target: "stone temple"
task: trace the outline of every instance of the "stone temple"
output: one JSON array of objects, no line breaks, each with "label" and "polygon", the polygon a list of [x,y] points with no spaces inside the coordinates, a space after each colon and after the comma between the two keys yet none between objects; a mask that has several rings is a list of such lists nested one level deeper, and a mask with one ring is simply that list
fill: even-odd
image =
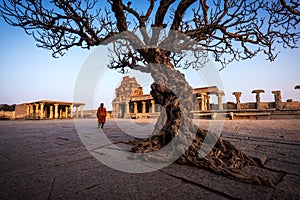
[{"label": "stone temple", "polygon": [[[272,92],[274,96],[274,102],[261,102],[260,97],[264,90],[260,89],[253,90],[252,92],[255,96],[256,102],[251,102],[241,103],[240,100],[242,92],[238,91],[231,93],[236,97],[236,102],[231,102],[223,103],[222,97],[226,94],[215,86],[208,87],[194,88],[193,92],[197,97],[197,107],[194,109],[193,114],[194,118],[216,119],[220,118],[239,119],[243,118],[250,119],[266,119],[289,118],[300,118],[300,104],[298,101],[294,101],[290,99],[286,102],[282,102],[281,91],[277,90]],[[161,107],[157,105],[150,94],[144,94],[141,85],[137,83],[136,79],[134,77],[124,76],[120,86],[115,91],[116,97],[112,102],[112,116],[118,118],[150,118],[159,116]],[[217,97],[217,103],[211,103],[210,99],[213,94]]]},{"label": "stone temple", "polygon": [[[84,103],[76,102],[70,102],[51,100],[42,100],[38,101],[26,103],[15,105],[15,110],[10,112],[0,111],[0,119],[56,119],[60,119],[79,118],[79,117],[83,118],[84,114],[83,113],[83,109]],[[73,111],[74,107],[76,109],[74,113]]]}]

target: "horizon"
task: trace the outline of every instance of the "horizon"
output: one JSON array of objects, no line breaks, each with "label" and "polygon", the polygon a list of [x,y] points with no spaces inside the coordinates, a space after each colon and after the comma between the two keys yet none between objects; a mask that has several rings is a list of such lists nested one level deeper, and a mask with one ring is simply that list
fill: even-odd
[{"label": "horizon", "polygon": [[[57,99],[51,99],[47,98],[49,99],[34,99],[30,101],[26,101],[17,103],[11,103],[9,104],[4,102],[0,102],[0,105],[9,105],[9,106],[21,104],[34,102],[46,100],[54,101],[71,102],[79,102],[77,101],[70,101],[59,98]],[[253,100],[249,99],[249,101],[241,101],[241,103],[246,103],[255,102],[255,95],[251,93],[250,92],[250,96],[253,96]],[[144,86],[142,85],[143,90],[143,94],[149,94],[150,92],[150,88],[145,88],[145,84]],[[236,103],[235,98],[231,98],[232,101],[225,101],[226,93],[225,96],[223,98],[223,103],[233,102]],[[271,94],[272,98],[268,100],[267,98],[266,101],[261,100],[263,101],[261,102],[274,102],[274,96],[275,95]],[[88,109],[85,109],[86,106],[84,106],[84,110],[93,110],[97,109],[97,106],[92,107],[88,107]],[[136,76],[132,75],[124,74],[126,75],[122,75],[121,79],[126,76],[138,78]],[[291,98],[286,97],[282,96],[283,102],[284,102],[287,100],[291,99]],[[214,95],[211,95],[212,99],[213,99],[212,103],[217,103],[215,97],[214,99]],[[109,103],[107,104],[105,104],[107,108],[111,110],[111,103]],[[268,95],[266,92],[261,94],[262,99],[264,99],[264,95]],[[115,89],[120,86],[120,82],[119,81],[116,85]],[[112,94],[114,98],[110,99],[110,102],[115,98],[114,93]],[[242,97],[246,94],[242,91],[239,92],[242,92]],[[299,99],[292,99],[293,101],[299,101]],[[259,88],[254,88],[251,90],[249,87],[249,91],[252,90],[257,89]],[[193,87],[194,89],[197,88],[202,88],[200,87]],[[295,89],[294,89],[296,94],[298,91]],[[87,103],[85,102],[81,102],[80,100],[80,103]],[[211,87],[209,86],[202,86],[205,87]],[[136,81],[140,84],[138,80]],[[283,93],[284,93],[284,91],[280,91]],[[232,94],[233,90],[232,92],[229,94]],[[232,95],[233,97],[235,96],[233,95]],[[95,106],[97,104],[96,102]]]}]

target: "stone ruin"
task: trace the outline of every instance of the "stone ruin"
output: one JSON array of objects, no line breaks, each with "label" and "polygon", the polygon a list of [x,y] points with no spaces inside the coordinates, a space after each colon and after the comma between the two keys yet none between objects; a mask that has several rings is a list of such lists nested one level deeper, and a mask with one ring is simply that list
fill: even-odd
[{"label": "stone ruin", "polygon": [[[242,92],[238,91],[231,93],[236,97],[236,102],[231,102],[223,103],[223,96],[226,94],[215,86],[209,86],[211,87],[194,88],[193,92],[197,97],[197,107],[194,109],[193,114],[194,118],[219,119],[217,118],[240,119],[266,119],[289,118],[300,118],[300,103],[297,101],[288,100],[287,102],[282,102],[281,92],[280,90],[272,91],[274,98],[274,102],[261,102],[260,95],[266,91],[259,89],[251,91],[255,96],[256,101],[243,103],[240,100]],[[112,116],[118,118],[145,118],[158,117],[161,110],[161,107],[157,105],[150,94],[143,94],[143,90],[134,77],[124,76],[120,86],[116,90],[116,97],[112,102]],[[211,95],[216,95],[219,103],[215,104],[210,102]],[[300,85],[296,85],[294,89],[299,89]]]},{"label": "stone ruin", "polygon": [[[83,109],[84,103],[74,102],[69,102],[50,100],[41,100],[39,101],[19,104],[14,106],[14,110],[7,111],[1,110],[0,113],[0,119],[60,119],[79,118],[79,117],[83,118]],[[74,113],[73,108],[75,108],[75,112]]]},{"label": "stone ruin", "polygon": [[112,113],[114,117],[121,118],[133,118],[137,117],[136,113],[140,113],[140,115],[147,113],[149,114],[150,103],[152,102],[154,107],[154,100],[152,100],[152,98],[150,94],[143,95],[143,89],[140,84],[139,85],[134,77],[130,78],[129,76],[125,76],[122,81],[119,87],[115,89],[116,97],[112,102]]},{"label": "stone ruin", "polygon": [[[231,94],[236,97],[236,102],[231,102],[223,103],[223,96],[226,94],[215,86],[195,88],[194,87],[193,92],[197,97],[197,105],[192,112],[194,118],[209,119],[267,119],[300,118],[300,102],[289,99],[285,102],[282,101],[281,91],[279,90],[272,91],[274,98],[274,102],[261,102],[260,95],[266,91],[259,89],[251,91],[255,96],[256,101],[242,103],[240,100],[243,92],[236,91]],[[112,110],[109,114],[109,117],[122,118],[154,118],[158,117],[161,111],[161,106],[157,105],[150,94],[144,94],[141,85],[137,83],[135,77],[124,76],[120,86],[115,91],[116,96],[112,103]],[[55,119],[82,118],[84,117],[83,110],[84,103],[68,102],[45,100],[10,106],[10,110],[5,109],[8,105],[0,107],[0,119]],[[211,95],[216,95],[218,100],[216,104],[210,102]],[[96,117],[94,109],[90,115],[90,117]],[[294,89],[300,89],[300,85],[296,85]],[[76,107],[76,111],[72,110]],[[85,116],[89,119],[89,115]]]}]

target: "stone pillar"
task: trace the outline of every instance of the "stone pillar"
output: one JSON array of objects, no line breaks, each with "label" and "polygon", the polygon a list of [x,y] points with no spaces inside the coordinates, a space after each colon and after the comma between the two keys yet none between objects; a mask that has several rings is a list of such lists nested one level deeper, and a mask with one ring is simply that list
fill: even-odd
[{"label": "stone pillar", "polygon": [[48,115],[48,110],[46,106],[44,106],[44,116],[43,114],[44,118],[46,117],[47,119]]},{"label": "stone pillar", "polygon": [[115,104],[113,101],[112,104],[112,113],[115,118],[115,111],[116,113]]},{"label": "stone pillar", "polygon": [[129,102],[126,102],[126,114],[130,113],[130,107]]},{"label": "stone pillar", "polygon": [[53,106],[50,106],[50,111],[49,118],[52,119],[53,117]]},{"label": "stone pillar", "polygon": [[201,93],[201,111],[204,111],[205,109],[205,105],[204,107],[205,103],[205,93]]},{"label": "stone pillar", "polygon": [[78,106],[76,106],[76,110],[75,113],[76,111],[75,115],[76,113],[76,118],[78,118]]},{"label": "stone pillar", "polygon": [[204,98],[204,102],[203,100],[204,104],[204,110],[207,111],[207,93],[205,93]]},{"label": "stone pillar", "polygon": [[217,91],[218,103],[218,108],[219,110],[223,110],[223,102],[222,97],[224,94],[224,92],[223,91],[219,91],[218,93]]},{"label": "stone pillar", "polygon": [[40,103],[40,119],[43,119],[44,117],[44,106],[45,104],[44,103]]},{"label": "stone pillar", "polygon": [[197,98],[196,101],[196,106],[195,110],[200,111],[201,109],[201,98]]},{"label": "stone pillar", "polygon": [[142,113],[146,113],[146,102],[144,101],[142,101]]},{"label": "stone pillar", "polygon": [[83,105],[80,105],[80,117],[83,118],[84,118],[83,107]]},{"label": "stone pillar", "polygon": [[65,108],[65,118],[68,118],[68,111],[69,107],[67,105]]},{"label": "stone pillar", "polygon": [[151,100],[151,112],[154,113],[155,113],[155,101],[153,100]]},{"label": "stone pillar", "polygon": [[119,118],[121,118],[125,115],[123,115],[124,109],[123,111],[124,107],[123,109],[124,104],[122,103],[123,104],[119,104],[119,108],[118,112],[119,114]]},{"label": "stone pillar", "polygon": [[117,103],[115,107],[116,117],[119,118],[120,116],[120,108],[118,107],[120,107],[118,103]]},{"label": "stone pillar", "polygon": [[273,95],[274,93],[275,105],[275,109],[279,110],[282,109],[282,102],[281,91],[279,90],[275,91],[272,91]]},{"label": "stone pillar", "polygon": [[255,93],[256,93],[256,107],[257,109],[261,109],[261,107],[260,102],[261,104],[260,97],[260,93],[264,93],[265,91],[261,89],[257,89],[259,90],[254,90],[253,89],[252,94]]},{"label": "stone pillar", "polygon": [[73,118],[73,104],[71,104],[70,107],[70,118]]},{"label": "stone pillar", "polygon": [[59,113],[59,117],[61,120],[62,116],[62,108],[60,108]]},{"label": "stone pillar", "polygon": [[25,105],[26,107],[26,118],[30,117],[30,109],[29,105]]},{"label": "stone pillar", "polygon": [[54,104],[55,109],[54,110],[54,118],[57,119],[59,115],[58,114],[58,108],[59,104]]},{"label": "stone pillar", "polygon": [[134,102],[134,113],[138,113],[137,104],[137,102]]},{"label": "stone pillar", "polygon": [[242,92],[233,92],[232,94],[235,96],[236,100],[236,109],[238,110],[242,109],[240,107],[240,99]]},{"label": "stone pillar", "polygon": [[39,110],[39,104],[34,104],[35,106],[35,118],[37,119],[38,118]]},{"label": "stone pillar", "polygon": [[210,110],[210,97],[211,96],[207,95],[207,99],[205,100],[207,100],[206,107],[207,105],[207,110]]},{"label": "stone pillar", "polygon": [[30,104],[29,106],[30,110],[29,108],[30,116],[28,117],[32,118],[34,114],[34,111],[33,104]]}]

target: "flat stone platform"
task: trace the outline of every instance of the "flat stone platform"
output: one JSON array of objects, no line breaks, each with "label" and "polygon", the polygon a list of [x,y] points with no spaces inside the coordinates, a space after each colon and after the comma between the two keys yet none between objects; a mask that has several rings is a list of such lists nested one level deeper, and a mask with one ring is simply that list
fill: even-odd
[{"label": "flat stone platform", "polygon": [[[244,120],[224,121],[222,137],[236,145],[250,155],[261,159],[265,164],[261,172],[275,182],[275,188],[244,183],[213,173],[204,169],[174,163],[159,170],[143,173],[132,173],[116,170],[103,164],[89,153],[79,137],[77,126],[86,126],[90,132],[96,133],[101,130],[96,128],[96,120],[83,119],[79,120],[40,120],[18,121],[0,121],[0,199],[290,199],[300,199],[300,120]],[[148,120],[108,120],[104,127],[104,131],[111,144],[102,144],[95,149],[107,148],[113,144],[119,144],[120,152],[128,151],[129,147],[121,142],[133,137],[123,133],[128,132],[139,134],[152,123]],[[199,126],[208,128],[212,124],[221,122],[208,120],[194,120]],[[133,121],[139,128],[131,125]],[[98,145],[96,139],[92,145]],[[110,154],[102,153],[102,157]]]}]

